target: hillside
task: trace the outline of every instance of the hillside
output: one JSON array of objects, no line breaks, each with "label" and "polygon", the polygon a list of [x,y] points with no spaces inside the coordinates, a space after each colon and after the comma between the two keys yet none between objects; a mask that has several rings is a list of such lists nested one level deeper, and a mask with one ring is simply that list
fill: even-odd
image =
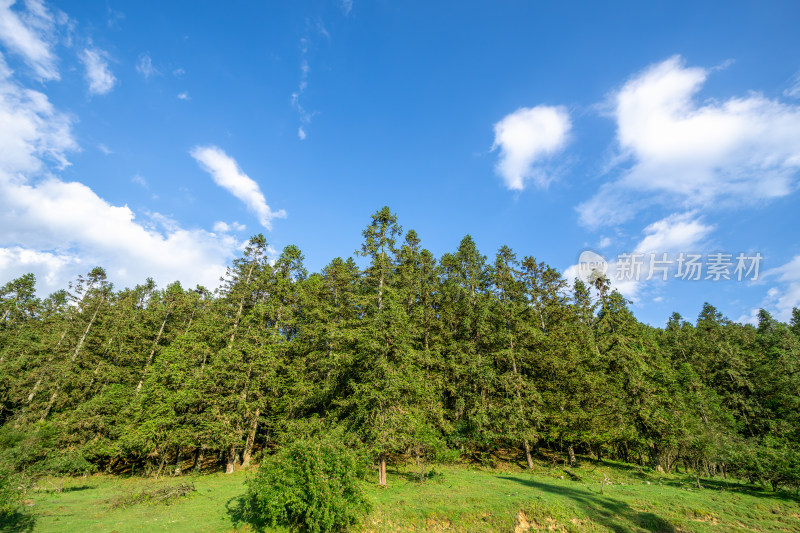
[{"label": "hillside", "polygon": [[[409,531],[643,531],[689,531],[693,532],[752,531],[797,531],[800,527],[800,501],[788,492],[773,493],[756,487],[722,479],[702,480],[703,489],[697,489],[693,477],[680,475],[661,475],[643,471],[630,465],[607,463],[597,466],[588,463],[568,471],[581,480],[573,478],[561,467],[550,467],[537,461],[534,474],[507,464],[501,468],[479,468],[467,465],[435,466],[429,478],[420,484],[415,468],[389,470],[389,488],[366,485],[374,507],[362,530],[378,532]],[[154,531],[194,532],[249,531],[249,526],[237,520],[236,500],[243,492],[247,472],[238,471],[231,475],[218,474],[164,479],[120,478],[102,475],[64,480],[61,494],[53,490],[63,482],[54,478],[41,483],[41,490],[29,495],[31,506],[25,508],[35,514],[33,531],[66,533],[90,531]],[[139,504],[124,508],[111,508],[121,496],[188,481],[194,484],[197,492],[168,504]],[[601,480],[610,479],[601,492]]]}]

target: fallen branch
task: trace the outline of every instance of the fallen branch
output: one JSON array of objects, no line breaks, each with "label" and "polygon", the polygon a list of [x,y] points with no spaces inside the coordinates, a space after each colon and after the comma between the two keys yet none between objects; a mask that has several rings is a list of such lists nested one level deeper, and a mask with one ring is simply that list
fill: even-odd
[{"label": "fallen branch", "polygon": [[123,508],[144,503],[154,504],[171,503],[172,500],[187,496],[196,491],[193,483],[186,482],[175,485],[157,488],[157,489],[146,490],[136,493],[130,493],[114,499],[110,503],[110,507],[115,508],[121,507]]}]

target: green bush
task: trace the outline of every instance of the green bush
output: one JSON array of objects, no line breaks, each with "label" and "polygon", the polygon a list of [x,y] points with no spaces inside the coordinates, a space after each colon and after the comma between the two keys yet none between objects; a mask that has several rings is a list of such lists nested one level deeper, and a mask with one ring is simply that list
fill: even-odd
[{"label": "green bush", "polygon": [[90,473],[94,468],[78,450],[64,448],[59,441],[59,428],[49,422],[42,422],[36,424],[24,431],[7,426],[0,428],[0,466],[16,473],[23,473],[27,476],[33,478],[45,475],[74,475]]},{"label": "green bush", "polygon": [[314,533],[345,531],[358,524],[363,516],[369,511],[369,503],[364,494],[360,482],[365,472],[363,460],[357,453],[338,443],[311,438],[303,438],[287,445],[276,455],[266,458],[253,478],[248,481],[248,490],[244,504],[246,519],[258,527],[281,525],[296,531],[306,531]]},{"label": "green bush", "polygon": [[14,488],[13,481],[11,474],[0,467],[0,525],[8,517],[14,514],[19,507],[19,492]]}]

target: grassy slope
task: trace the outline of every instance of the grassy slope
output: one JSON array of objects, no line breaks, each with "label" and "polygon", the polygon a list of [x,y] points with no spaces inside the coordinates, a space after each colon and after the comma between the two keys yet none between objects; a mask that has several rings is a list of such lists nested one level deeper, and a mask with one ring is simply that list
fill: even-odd
[{"label": "grassy slope", "polygon": [[[245,472],[240,472],[230,476],[215,474],[200,476],[185,476],[180,479],[167,479],[117,478],[109,476],[97,476],[65,480],[63,493],[49,492],[28,495],[34,502],[33,511],[36,518],[35,531],[67,533],[156,531],[215,532],[233,530],[232,524],[226,506],[244,491]],[[166,485],[173,485],[182,481],[194,482],[197,492],[173,505],[138,504],[127,508],[111,508],[110,501],[121,496]],[[62,480],[50,480],[57,485]],[[49,483],[42,483],[43,488],[49,487]]]},{"label": "grassy slope", "polygon": [[[376,505],[365,525],[368,531],[498,531],[550,529],[567,531],[800,531],[800,502],[788,493],[776,494],[718,480],[704,482],[704,489],[698,490],[688,476],[653,476],[625,466],[605,464],[599,468],[589,465],[572,470],[581,478],[576,480],[559,468],[549,469],[541,467],[533,474],[514,468],[486,470],[464,466],[436,467],[437,475],[420,485],[408,471],[390,472],[388,490],[369,485],[367,491]],[[36,515],[35,531],[82,532],[175,531],[208,532],[248,530],[244,525],[237,527],[227,509],[244,490],[245,473],[239,472],[229,476],[218,474],[196,477],[186,476],[180,481],[193,481],[198,492],[171,505],[142,504],[123,509],[110,509],[109,501],[124,494],[179,482],[175,479],[158,480],[101,476],[66,480],[63,493],[47,492],[28,494],[35,504],[30,508]],[[605,475],[613,481],[600,495],[600,481]]]}]

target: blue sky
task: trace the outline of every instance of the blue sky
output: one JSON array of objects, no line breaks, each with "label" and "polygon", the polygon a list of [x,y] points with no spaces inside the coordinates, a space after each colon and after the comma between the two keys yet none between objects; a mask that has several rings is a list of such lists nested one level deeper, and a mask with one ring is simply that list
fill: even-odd
[{"label": "blue sky", "polygon": [[[387,204],[436,256],[454,249],[467,233],[490,259],[503,243],[575,276],[581,252],[589,249],[607,258],[613,283],[632,300],[638,318],[661,326],[674,310],[693,320],[706,300],[734,320],[749,321],[760,306],[787,320],[800,301],[800,215],[797,210],[800,169],[800,5],[795,2],[615,2],[443,2],[333,1],[237,2],[0,1],[0,281],[34,271],[42,293],[52,292],[99,263],[118,287],[135,285],[151,275],[162,286],[172,281],[212,286],[249,236],[263,231],[275,252],[292,243],[304,252],[308,269],[318,271],[334,257],[352,255],[372,212]],[[677,257],[681,254],[731,254],[730,281],[676,279]],[[621,253],[640,254],[646,274],[651,252],[674,262],[666,280],[624,279]],[[735,280],[736,255],[753,256],[762,254],[758,279]]]}]

